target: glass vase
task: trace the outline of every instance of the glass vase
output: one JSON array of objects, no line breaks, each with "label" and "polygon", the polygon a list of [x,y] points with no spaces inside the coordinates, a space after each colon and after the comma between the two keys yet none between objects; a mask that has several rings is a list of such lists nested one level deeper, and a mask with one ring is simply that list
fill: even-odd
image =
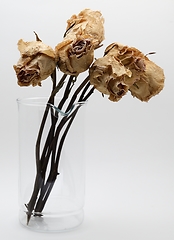
[{"label": "glass vase", "polygon": [[68,112],[57,107],[60,100],[58,98],[54,104],[48,104],[46,98],[26,98],[26,99],[17,99],[19,120],[19,217],[20,223],[31,230],[45,232],[55,232],[71,230],[79,226],[82,222],[84,217],[84,213],[83,209],[84,205],[85,178],[84,143],[85,103],[75,103]]}]

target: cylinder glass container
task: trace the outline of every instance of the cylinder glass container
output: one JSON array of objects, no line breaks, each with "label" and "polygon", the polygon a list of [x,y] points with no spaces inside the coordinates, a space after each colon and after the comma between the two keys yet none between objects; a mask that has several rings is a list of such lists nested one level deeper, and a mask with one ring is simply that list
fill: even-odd
[{"label": "cylinder glass container", "polygon": [[85,177],[84,144],[85,108],[84,103],[76,103],[67,111],[58,108],[60,99],[56,99],[55,104],[48,104],[46,98],[28,98],[17,100],[18,107],[19,125],[19,217],[20,223],[26,227],[35,231],[48,232],[52,232],[65,231],[73,229],[81,224],[84,217],[84,213],[83,209],[84,205]]}]

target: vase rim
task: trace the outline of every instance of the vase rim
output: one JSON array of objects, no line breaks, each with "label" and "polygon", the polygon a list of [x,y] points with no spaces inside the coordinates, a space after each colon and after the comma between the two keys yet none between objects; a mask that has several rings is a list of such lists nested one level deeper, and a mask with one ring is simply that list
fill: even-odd
[{"label": "vase rim", "polygon": [[[48,104],[48,99],[50,98],[46,97],[42,96],[43,97],[31,97],[17,98],[16,101],[18,105],[23,105],[38,106],[44,106]],[[86,104],[87,102],[88,101],[80,102],[76,101],[75,104]],[[55,100],[57,100],[57,101],[62,99],[62,97],[58,96],[57,97],[56,95]]]},{"label": "vase rim", "polygon": [[[49,97],[26,97],[22,98],[17,98],[16,100],[18,104],[23,105],[40,105],[42,106],[47,104],[48,98]],[[57,99],[59,99],[58,97]]]}]

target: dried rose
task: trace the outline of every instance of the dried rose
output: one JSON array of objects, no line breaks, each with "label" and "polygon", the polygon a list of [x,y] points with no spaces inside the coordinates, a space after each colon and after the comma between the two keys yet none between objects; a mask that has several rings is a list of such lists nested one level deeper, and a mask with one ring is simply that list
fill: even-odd
[{"label": "dried rose", "polygon": [[120,100],[127,92],[129,88],[129,84],[127,84],[126,79],[126,77],[130,78],[131,76],[131,72],[130,70],[125,68],[114,56],[110,55],[105,55],[105,56],[96,60],[91,67],[90,66],[89,73],[90,83],[98,90],[102,93],[108,95],[110,100],[115,102]]},{"label": "dried rose", "polygon": [[66,74],[73,75],[78,75],[78,74],[87,70],[93,61],[94,57],[94,47],[95,46],[91,45],[91,41],[88,39],[77,38],[77,39],[73,41],[74,40],[69,39],[64,41],[57,45],[55,50],[58,61],[57,63],[60,70]]},{"label": "dried rose", "polygon": [[77,75],[82,72],[86,71],[92,63],[94,59],[94,49],[98,48],[101,42],[104,38],[104,28],[103,26],[104,20],[100,12],[96,11],[93,11],[89,9],[82,10],[78,15],[74,15],[67,21],[68,25],[67,26],[67,30],[65,34],[64,40],[55,47],[56,56],[57,60],[57,64],[61,71],[66,74],[73,75]]},{"label": "dried rose", "polygon": [[141,52],[137,49],[133,47],[124,46],[120,44],[116,43],[109,45],[108,48],[104,52],[110,55],[113,55],[118,58],[121,63],[132,72],[132,76],[131,77],[128,81],[132,80],[133,85],[130,86],[129,91],[130,89],[132,95],[136,97],[142,101],[148,101],[149,99],[157,94],[163,89],[164,85],[164,80],[165,78],[163,70],[161,68],[151,61]]},{"label": "dried rose", "polygon": [[[114,43],[109,45],[106,49],[104,58],[112,58],[119,62],[125,70],[129,70],[130,72],[129,74],[125,74],[124,77],[121,77],[121,86],[120,83],[120,79],[113,78],[111,81],[111,75],[107,69],[107,74],[101,73],[102,77],[97,76],[98,80],[92,77],[97,75],[94,73],[90,75],[92,75],[91,79],[91,83],[100,91],[111,96],[108,98],[113,101],[118,101],[129,89],[132,95],[136,97],[142,101],[148,101],[151,97],[156,95],[163,89],[164,83],[164,79],[165,79],[163,70],[158,66],[147,58],[144,54],[137,49],[133,47],[124,46],[118,43]],[[97,69],[104,66],[99,62]],[[118,75],[117,69],[114,75]],[[121,88],[118,92],[118,85]],[[107,66],[107,61],[104,65]],[[117,96],[120,95],[120,98]]]},{"label": "dried rose", "polygon": [[65,36],[66,38],[70,38],[74,39],[79,37],[80,36],[84,38],[85,39],[90,39],[91,42],[94,46],[94,48],[97,48],[104,39],[104,28],[103,23],[104,25],[104,19],[99,11],[93,11],[89,9],[85,9],[82,11],[77,15],[73,15],[68,21],[67,19],[67,26]]},{"label": "dried rose", "polygon": [[129,89],[132,95],[142,101],[147,101],[152,97],[156,95],[163,89],[164,85],[164,81],[165,77],[164,74],[163,69],[158,66],[153,62],[149,60],[145,60],[146,68],[145,72],[140,76],[140,80],[134,83]]},{"label": "dried rose", "polygon": [[41,81],[45,79],[51,75],[55,68],[56,67],[55,54],[54,50],[50,47],[46,45],[41,41],[39,41],[24,42],[21,38],[18,42],[18,48],[20,52],[21,56],[17,64],[13,66],[17,76],[18,80],[18,85],[21,86],[30,86],[28,85],[37,86],[37,85],[41,86]]}]

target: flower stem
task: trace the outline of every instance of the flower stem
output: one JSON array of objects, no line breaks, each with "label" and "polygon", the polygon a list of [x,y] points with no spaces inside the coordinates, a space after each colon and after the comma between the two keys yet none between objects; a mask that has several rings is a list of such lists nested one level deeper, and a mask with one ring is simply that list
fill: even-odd
[{"label": "flower stem", "polygon": [[[27,209],[26,215],[27,213],[27,225],[28,225],[34,209],[37,198],[42,185],[43,185],[43,177],[41,165],[43,164],[40,159],[40,145],[43,132],[44,128],[48,115],[49,109],[50,109],[48,105],[46,105],[46,107],[42,120],[39,131],[36,143],[36,168],[37,172],[35,180],[34,187],[31,197],[27,205],[26,203],[25,205]],[[52,76],[53,85],[53,89],[50,97],[48,101],[50,103],[54,103],[54,97],[56,94],[62,87],[67,75],[65,73],[63,76],[60,80],[57,86],[56,85],[56,76],[55,72]],[[51,131],[53,134],[54,123],[53,125],[53,121],[51,127]]]},{"label": "flower stem", "polygon": [[[76,107],[69,115],[65,116],[59,120],[59,113],[55,112],[52,108],[50,108],[49,104],[54,104],[54,98],[57,93],[62,87],[66,79],[67,75],[64,75],[56,86],[56,73],[52,74],[53,88],[51,95],[46,106],[45,110],[38,135],[36,143],[36,175],[34,187],[32,195],[28,204],[26,204],[27,210],[27,224],[29,224],[30,219],[32,215],[37,216],[42,216],[42,211],[47,201],[56,180],[58,175],[59,175],[58,170],[61,153],[65,139],[75,117],[81,105],[77,105]],[[91,95],[94,89],[93,88],[87,92],[90,86],[89,79],[89,75],[79,86],[75,91],[70,99],[65,112],[68,112],[72,107],[78,95],[80,94],[79,101],[82,102],[86,101]],[[58,105],[58,109],[62,109],[69,96],[77,77],[70,76],[65,89],[64,94],[61,100]],[[40,153],[41,141],[43,133],[48,116],[49,111],[51,114],[51,124],[41,155]],[[46,174],[49,170],[49,174],[46,180]],[[50,161],[50,168],[48,171],[48,165]],[[64,131],[60,137],[61,131]]]}]

